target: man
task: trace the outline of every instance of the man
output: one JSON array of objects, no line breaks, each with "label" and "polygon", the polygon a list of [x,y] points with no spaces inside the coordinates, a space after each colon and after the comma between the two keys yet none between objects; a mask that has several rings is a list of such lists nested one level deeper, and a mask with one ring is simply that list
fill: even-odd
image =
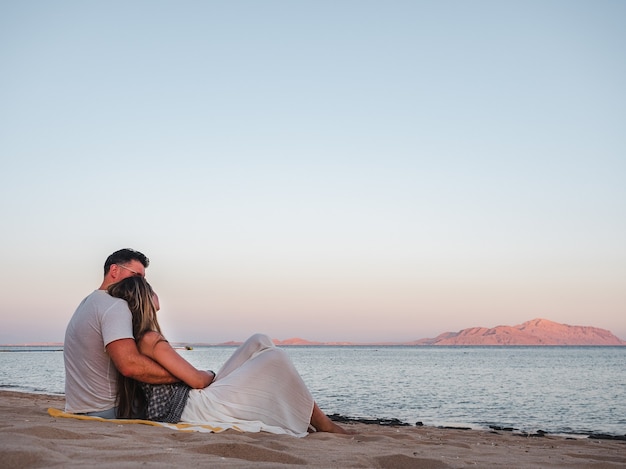
[{"label": "man", "polygon": [[126,301],[112,297],[106,292],[109,286],[131,276],[145,276],[145,270],[149,264],[149,260],[143,253],[130,249],[122,249],[110,255],[106,260],[104,267],[104,278],[100,288],[89,295],[81,302],[67,326],[64,345],[66,411],[106,418],[116,418],[117,373],[144,382],[154,384],[172,383],[178,380],[158,364],[138,351],[133,335],[132,317]]}]

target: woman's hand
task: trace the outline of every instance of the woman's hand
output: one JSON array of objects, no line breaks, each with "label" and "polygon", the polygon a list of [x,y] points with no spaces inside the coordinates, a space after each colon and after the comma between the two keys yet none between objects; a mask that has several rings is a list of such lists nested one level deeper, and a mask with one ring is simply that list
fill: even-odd
[{"label": "woman's hand", "polygon": [[201,373],[203,373],[207,375],[208,377],[208,384],[202,387],[206,387],[213,383],[214,379],[215,381],[216,373],[211,370],[207,370],[205,371],[201,371]]}]

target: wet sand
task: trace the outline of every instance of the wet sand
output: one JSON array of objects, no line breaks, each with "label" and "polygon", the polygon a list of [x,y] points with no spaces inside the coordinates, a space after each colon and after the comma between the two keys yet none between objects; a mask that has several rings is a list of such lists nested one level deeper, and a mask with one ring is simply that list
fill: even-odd
[{"label": "wet sand", "polygon": [[460,468],[464,467],[569,468],[614,468],[626,466],[626,441],[600,440],[585,438],[574,439],[551,435],[527,437],[510,432],[450,429],[430,427],[371,425],[360,423],[341,424],[359,433],[352,435],[313,433],[303,439],[266,433],[243,433],[228,431],[217,434],[180,431],[140,424],[124,424],[67,418],[53,418],[47,413],[48,408],[64,409],[64,397],[0,391],[0,411],[3,417],[0,427],[0,468],[84,467],[93,466],[123,468],[139,467],[214,466],[233,468],[263,467],[274,468],[301,467],[330,468]]}]

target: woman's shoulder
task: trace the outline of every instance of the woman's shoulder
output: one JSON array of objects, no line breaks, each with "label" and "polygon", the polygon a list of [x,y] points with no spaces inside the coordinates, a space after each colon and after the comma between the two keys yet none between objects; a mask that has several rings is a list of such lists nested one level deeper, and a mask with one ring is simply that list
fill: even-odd
[{"label": "woman's shoulder", "polygon": [[167,341],[162,334],[156,331],[147,331],[141,338],[140,343],[150,346],[153,346],[160,342],[167,342]]}]

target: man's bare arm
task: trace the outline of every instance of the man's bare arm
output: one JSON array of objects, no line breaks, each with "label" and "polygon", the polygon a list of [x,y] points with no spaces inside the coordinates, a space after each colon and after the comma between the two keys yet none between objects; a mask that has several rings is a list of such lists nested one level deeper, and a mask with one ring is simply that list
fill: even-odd
[{"label": "man's bare arm", "polygon": [[153,384],[164,384],[178,382],[178,379],[157,363],[148,357],[140,353],[134,340],[132,339],[121,339],[112,342],[107,345],[106,350],[119,372],[125,376],[143,382]]}]

